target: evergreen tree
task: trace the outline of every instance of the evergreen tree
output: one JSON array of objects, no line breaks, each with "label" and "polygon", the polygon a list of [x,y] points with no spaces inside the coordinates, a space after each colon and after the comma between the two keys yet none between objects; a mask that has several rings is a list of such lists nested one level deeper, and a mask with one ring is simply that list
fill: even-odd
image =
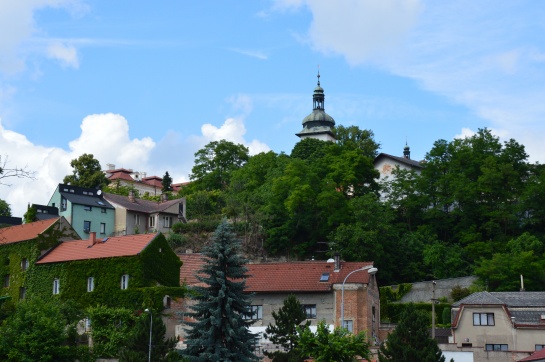
[{"label": "evergreen tree", "polygon": [[181,360],[178,354],[174,349],[176,342],[175,338],[165,339],[166,328],[160,316],[153,313],[151,319],[148,313],[144,313],[139,318],[132,334],[128,341],[127,345],[120,350],[119,357],[119,362],[143,362],[148,361],[149,353],[150,331],[150,322],[152,322],[151,335],[151,343],[152,347],[151,352],[151,360],[159,362],[176,361]]},{"label": "evergreen tree", "polygon": [[172,179],[167,170],[166,172],[162,179],[162,191],[163,193],[172,191]]},{"label": "evergreen tree", "polygon": [[189,324],[191,328],[187,332],[187,348],[181,353],[192,362],[224,362],[235,361],[239,362],[254,361],[260,359],[253,354],[256,336],[249,332],[249,327],[252,322],[244,318],[250,316],[249,310],[250,302],[249,296],[244,293],[247,268],[244,265],[247,261],[238,254],[240,247],[240,241],[235,237],[225,219],[218,227],[215,233],[211,244],[202,249],[205,263],[197,278],[206,285],[194,287],[196,304],[190,308],[194,311],[188,315],[197,321]]},{"label": "evergreen tree", "polygon": [[[298,340],[297,328],[301,323],[307,319],[304,311],[299,301],[293,294],[284,300],[283,305],[277,312],[273,311],[272,315],[276,325],[269,324],[265,331],[265,338],[267,338],[273,343],[283,348],[283,350],[271,352],[265,351],[264,353],[267,357],[271,358],[273,362],[293,362],[304,361],[297,350]],[[306,326],[310,325],[310,321],[307,321]]]},{"label": "evergreen tree", "polygon": [[389,334],[386,344],[380,347],[379,362],[411,362],[415,361],[424,362],[445,362],[445,358],[437,345],[436,341],[430,337],[428,328],[429,322],[428,317],[422,312],[417,310],[413,304],[410,304],[405,310],[401,316],[400,322],[393,332]]}]

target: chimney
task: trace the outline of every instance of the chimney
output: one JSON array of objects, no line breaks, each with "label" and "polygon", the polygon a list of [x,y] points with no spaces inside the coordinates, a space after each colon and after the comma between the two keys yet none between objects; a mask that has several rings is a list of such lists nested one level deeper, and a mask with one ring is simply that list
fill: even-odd
[{"label": "chimney", "polygon": [[90,234],[89,239],[91,243],[91,245],[95,245],[97,243],[96,236],[96,232],[91,232],[90,231],[89,236]]},{"label": "chimney", "polygon": [[340,256],[339,253],[335,253],[334,258],[334,272],[339,272],[341,268]]},{"label": "chimney", "polygon": [[130,202],[133,202],[134,204],[135,200],[134,191],[132,190],[130,190],[129,193],[128,197]]},{"label": "chimney", "polygon": [[165,202],[168,201],[168,194],[166,193],[162,193],[161,196],[161,202]]}]

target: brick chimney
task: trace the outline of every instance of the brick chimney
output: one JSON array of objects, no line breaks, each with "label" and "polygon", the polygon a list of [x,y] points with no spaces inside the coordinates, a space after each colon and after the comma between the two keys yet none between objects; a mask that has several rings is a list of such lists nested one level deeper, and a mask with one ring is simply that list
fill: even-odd
[{"label": "brick chimney", "polygon": [[91,232],[89,233],[90,237],[89,235],[89,240],[91,244],[91,245],[95,245],[97,242],[96,236],[96,232]]},{"label": "brick chimney", "polygon": [[130,189],[128,197],[130,202],[134,202],[133,203],[135,202],[135,197],[134,192],[135,191],[131,190]]},{"label": "brick chimney", "polygon": [[334,272],[339,272],[341,268],[340,254],[339,253],[335,253],[334,258]]}]

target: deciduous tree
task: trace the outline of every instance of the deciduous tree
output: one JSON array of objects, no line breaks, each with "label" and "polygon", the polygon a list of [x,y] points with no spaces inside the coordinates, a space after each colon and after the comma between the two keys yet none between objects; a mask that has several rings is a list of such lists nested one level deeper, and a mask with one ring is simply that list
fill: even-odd
[{"label": "deciduous tree", "polygon": [[79,157],[71,161],[70,164],[73,169],[73,173],[64,177],[63,183],[81,187],[92,188],[98,188],[102,189],[108,185],[109,181],[102,170],[99,161],[95,159],[92,154],[84,154]]}]

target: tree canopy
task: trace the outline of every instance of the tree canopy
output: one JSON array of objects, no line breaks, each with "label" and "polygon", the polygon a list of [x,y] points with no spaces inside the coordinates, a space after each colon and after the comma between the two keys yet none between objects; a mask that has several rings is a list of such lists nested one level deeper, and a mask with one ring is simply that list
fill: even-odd
[{"label": "tree canopy", "polygon": [[99,188],[101,189],[109,185],[109,181],[102,170],[102,169],[98,160],[96,160],[92,154],[84,154],[79,157],[71,161],[70,164],[73,169],[72,175],[64,176],[63,183],[81,187],[92,188]]}]

